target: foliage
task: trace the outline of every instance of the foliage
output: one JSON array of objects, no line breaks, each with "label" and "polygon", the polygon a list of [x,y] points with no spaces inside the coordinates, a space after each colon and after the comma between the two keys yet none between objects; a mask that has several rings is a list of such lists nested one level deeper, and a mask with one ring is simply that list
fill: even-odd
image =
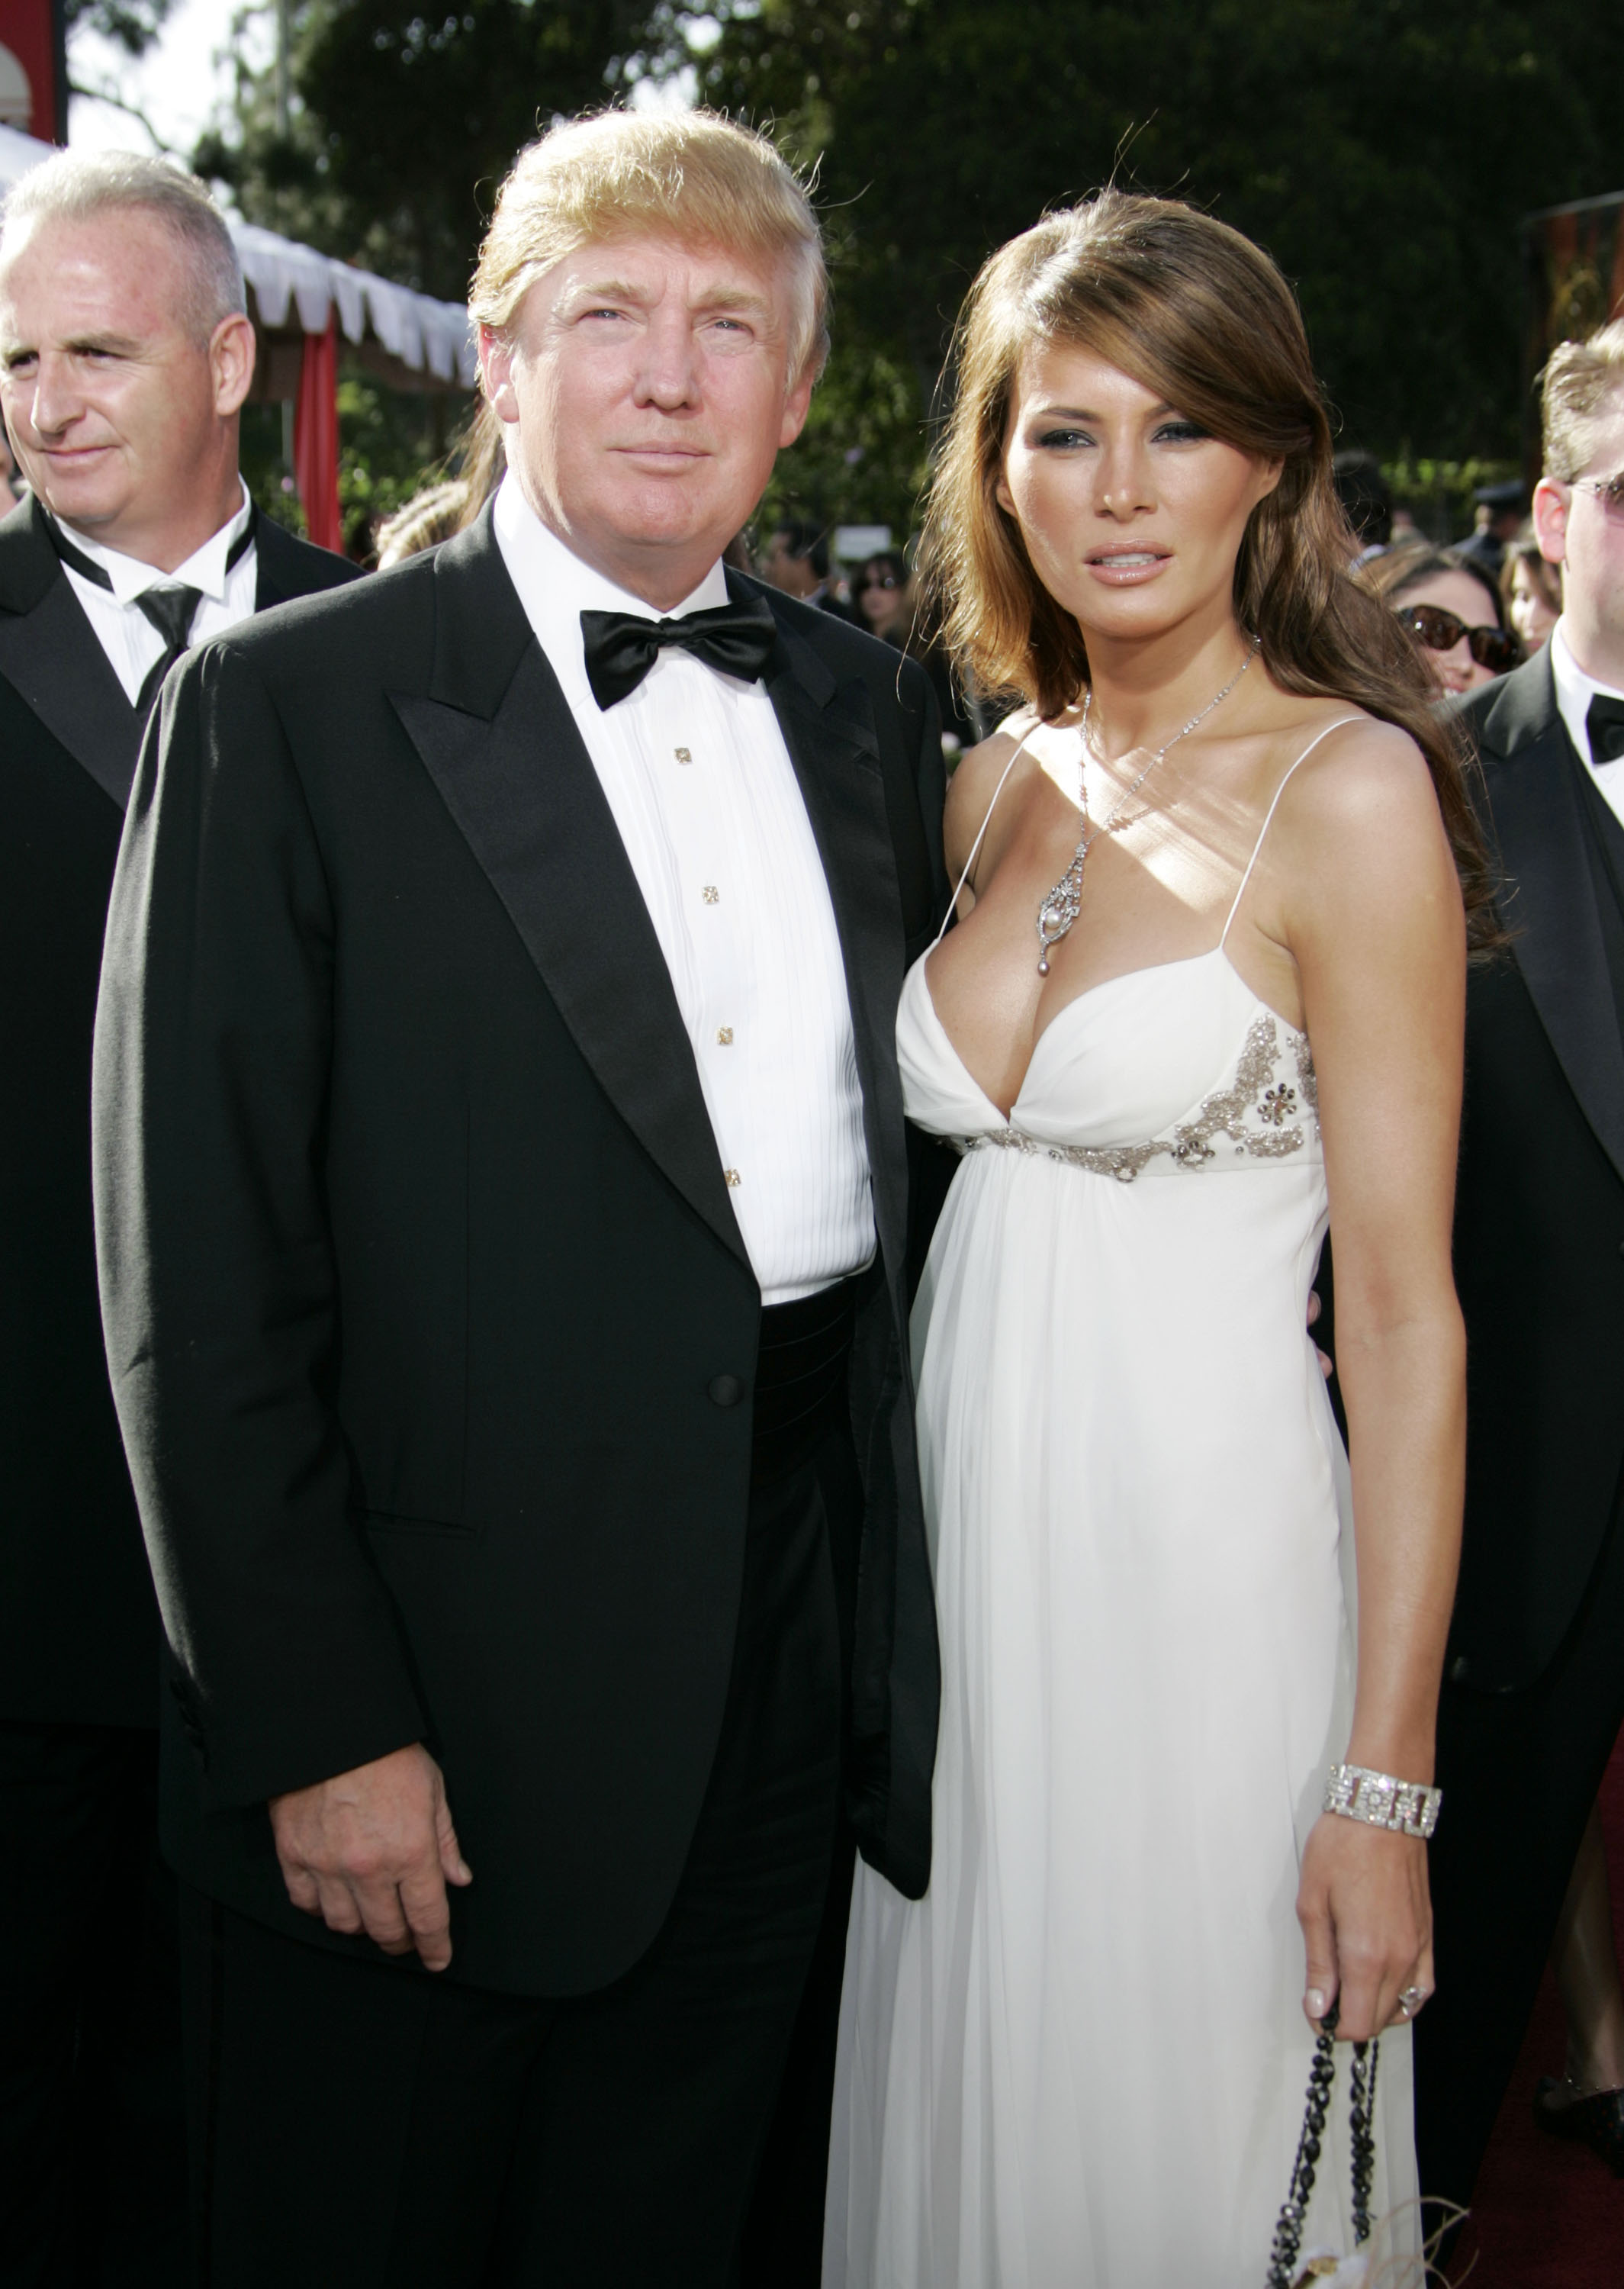
[{"label": "foliage", "polygon": [[155,42],[174,5],[176,0],[65,0],[66,29],[69,40],[81,28],[94,31],[133,58],[142,56]]},{"label": "foliage", "polygon": [[199,171],[229,187],[245,217],[448,300],[463,299],[492,194],[518,149],[554,117],[607,101],[642,33],[643,13],[632,0],[467,0],[436,22],[407,0],[306,0],[294,11],[291,67],[292,102],[285,134],[279,129],[274,76],[239,61],[230,127],[205,137],[193,160]]},{"label": "foliage", "polygon": [[[916,403],[927,403],[963,290],[987,251],[1045,211],[1108,179],[1192,198],[1263,243],[1298,286],[1318,361],[1348,443],[1456,459],[1517,452],[1521,404],[1519,217],[1531,208],[1606,188],[1617,164],[1612,124],[1624,59],[1624,13],[1575,10],[1553,0],[1162,0],[1153,13],[1111,0],[721,0],[718,27],[666,18],[658,67],[695,68],[702,98],[739,116],[774,121],[788,149],[818,171],[819,193],[836,244],[837,329],[829,396],[852,400],[878,356],[912,377]],[[816,431],[785,460],[779,482],[792,487],[822,449]]]},{"label": "foliage", "polygon": [[[359,562],[370,561],[378,524],[439,477],[457,458],[468,402],[459,397],[400,392],[381,386],[351,358],[341,361],[338,391],[339,437],[339,498],[346,553]],[[240,457],[245,482],[262,510],[302,537],[306,530],[303,511],[286,474],[283,408],[262,402],[243,409]]]}]

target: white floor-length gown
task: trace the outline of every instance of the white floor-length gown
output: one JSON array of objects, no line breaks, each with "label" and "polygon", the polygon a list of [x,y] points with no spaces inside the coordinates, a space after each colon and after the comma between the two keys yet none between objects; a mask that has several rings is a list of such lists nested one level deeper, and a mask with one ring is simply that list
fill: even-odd
[{"label": "white floor-length gown", "polygon": [[[1304,1318],[1327,1213],[1310,1042],[1246,986],[1221,944],[1209,953],[1116,977],[1067,1005],[1041,1035],[1008,1122],[971,1080],[935,1015],[921,961],[907,977],[897,1029],[908,1113],[967,1148],[932,1247],[912,1331],[944,1676],[929,1892],[912,1904],[860,1863],[848,1940],[825,2234],[825,2289],[1261,2289],[1295,2151],[1314,2038],[1302,2011],[1305,1960],[1294,1910],[1301,1849],[1318,1813],[1327,1767],[1345,1755],[1353,1695],[1352,1556],[1345,1459]],[[1387,2248],[1415,2246],[1410,2030],[1381,2042],[1374,2213],[1399,2212]],[[1345,2047],[1304,2244],[1352,2252]]]}]

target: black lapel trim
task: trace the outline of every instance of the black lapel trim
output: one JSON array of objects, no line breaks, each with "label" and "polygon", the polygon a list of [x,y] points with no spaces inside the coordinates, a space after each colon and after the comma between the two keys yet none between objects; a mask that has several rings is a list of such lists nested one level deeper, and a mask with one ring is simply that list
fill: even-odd
[{"label": "black lapel trim", "polygon": [[[895,1046],[896,1013],[903,983],[904,946],[900,892],[871,698],[863,679],[838,680],[824,659],[780,618],[778,645],[766,684],[797,777],[827,880],[841,948],[862,1091],[877,1233],[892,1284],[906,1279],[907,1177],[904,1119]],[[729,577],[729,590],[738,596],[761,592]]]},{"label": "black lapel trim", "polygon": [[495,889],[577,1045],[617,1110],[685,1200],[748,1270],[750,1264],[728,1194],[694,1057],[657,938],[596,773],[553,671],[534,638],[500,557],[487,514],[440,552],[435,565],[435,658],[427,695],[391,692],[391,703],[474,857]]},{"label": "black lapel trim", "polygon": [[1534,1006],[1581,1109],[1620,1175],[1624,1177],[1624,1050],[1592,878],[1579,788],[1572,777],[1576,758],[1557,710],[1549,661],[1543,658],[1517,671],[1484,720],[1485,745],[1490,748],[1486,781],[1491,814],[1504,866],[1513,886],[1504,903],[1505,920],[1514,934],[1513,950]]},{"label": "black lapel trim", "polygon": [[0,670],[43,725],[122,810],[127,805],[139,751],[144,720],[131,704],[45,534],[37,503],[31,498],[0,524]]}]

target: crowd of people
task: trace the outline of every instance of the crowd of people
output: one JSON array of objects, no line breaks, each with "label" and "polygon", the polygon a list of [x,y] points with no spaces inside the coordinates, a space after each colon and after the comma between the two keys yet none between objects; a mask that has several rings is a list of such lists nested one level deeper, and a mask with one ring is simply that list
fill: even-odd
[{"label": "crowd of people", "polygon": [[0,2020],[0,2281],[49,2289],[138,2264],[178,2284],[881,2289],[1290,2288],[1363,2253],[1373,2281],[1419,2282],[1429,2237],[1466,2208],[1549,1958],[1569,2026],[1537,2118],[1624,2176],[1624,2016],[1596,1798],[1624,1707],[1624,319],[1551,355],[1533,497],[1492,488],[1458,547],[1404,530],[1368,460],[1340,464],[1292,291],[1259,248],[1189,205],[1111,191],[1049,215],[988,258],[959,321],[953,398],[917,552],[877,550],[839,592],[824,530],[790,519],[743,540],[828,346],[820,224],[769,139],[704,112],[565,122],[517,157],[473,277],[482,403],[460,474],[394,520],[369,576],[259,515],[237,467],[255,346],[231,238],[203,185],[156,161],[60,155],[26,178],[0,216],[0,410],[28,490],[0,529],[4,1062],[0,1791],[12,1850]]}]

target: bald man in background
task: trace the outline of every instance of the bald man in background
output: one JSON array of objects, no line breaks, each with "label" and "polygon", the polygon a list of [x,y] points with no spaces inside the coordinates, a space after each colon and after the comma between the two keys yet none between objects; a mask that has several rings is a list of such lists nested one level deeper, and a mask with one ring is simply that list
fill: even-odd
[{"label": "bald man in background", "polygon": [[0,2280],[10,2289],[182,2277],[184,2195],[172,1886],[155,1851],[161,1632],[108,1383],[96,1288],[90,1160],[91,1044],[107,902],[142,735],[168,669],[185,650],[265,607],[352,578],[353,568],[257,517],[238,472],[239,412],[254,373],[254,339],[232,238],[202,183],[165,164],[125,155],[61,155],[23,179],[0,220],[0,411],[30,495],[0,523],[0,1050],[9,1117],[0,1128]]}]

